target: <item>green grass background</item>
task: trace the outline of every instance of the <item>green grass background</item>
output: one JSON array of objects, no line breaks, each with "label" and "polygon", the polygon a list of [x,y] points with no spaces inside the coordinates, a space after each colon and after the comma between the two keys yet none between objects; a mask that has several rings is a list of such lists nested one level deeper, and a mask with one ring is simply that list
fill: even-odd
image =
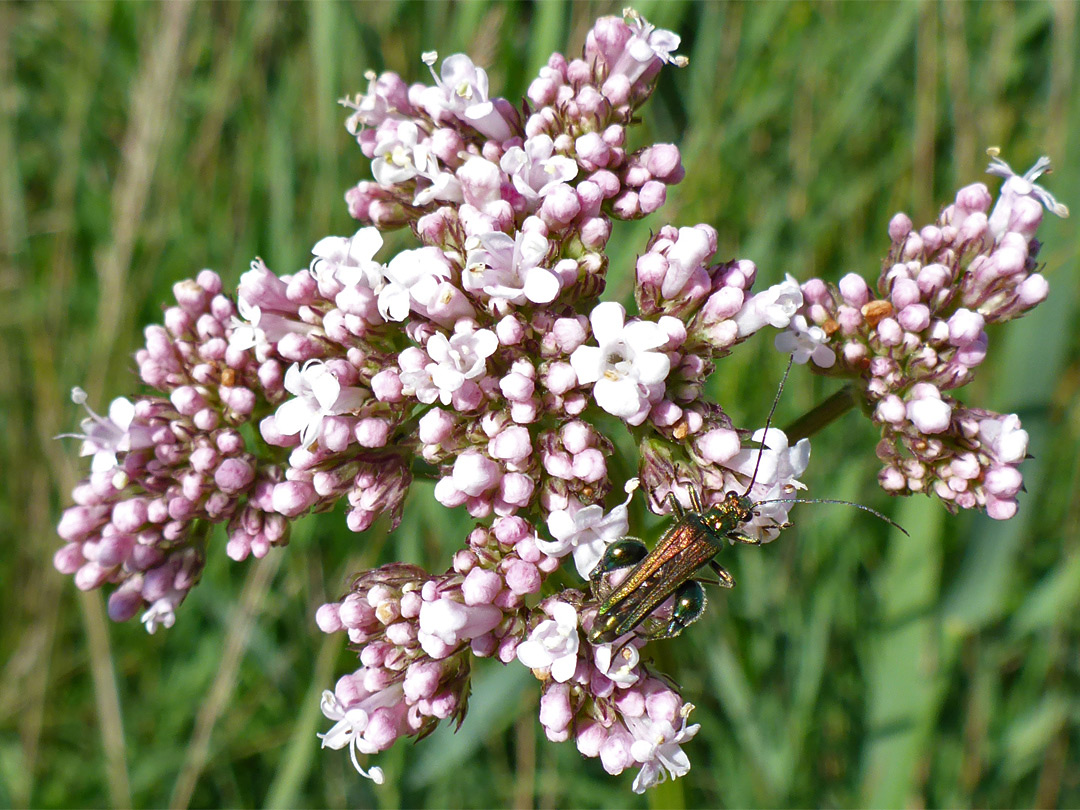
[{"label": "green grass background", "polygon": [[[874,431],[851,413],[818,436],[808,479],[812,496],[851,499],[884,510],[908,528],[910,539],[852,508],[797,507],[796,526],[767,548],[734,550],[724,559],[740,586],[711,600],[707,617],[678,639],[653,645],[658,665],[679,681],[702,730],[685,748],[694,765],[689,776],[639,797],[630,793],[631,773],[613,779],[567,744],[548,743],[536,720],[538,688],[523,667],[480,666],[471,713],[456,736],[444,728],[417,747],[403,742],[378,758],[389,783],[378,789],[354,774],[344,752],[318,752],[319,692],[355,665],[355,655],[313,627],[314,608],[341,592],[351,571],[399,558],[444,570],[469,524],[435,505],[429,485],[415,488],[401,528],[350,535],[339,512],[303,521],[288,549],[258,562],[230,563],[219,539],[202,583],[184,604],[176,628],[148,637],[138,623],[110,624],[99,593],[81,594],[51,567],[55,522],[83,468],[74,442],[53,440],[81,418],[67,392],[82,384],[97,407],[135,388],[131,356],[176,281],[208,265],[233,284],[255,254],[282,273],[304,266],[318,237],[353,233],[341,196],[369,167],[343,128],[338,97],[364,88],[367,67],[424,79],[421,50],[466,51],[490,71],[493,89],[514,100],[554,49],[577,54],[593,18],[619,5],[579,2],[148,4],[105,2],[0,4],[0,537],[0,806],[542,806],[1080,806],[1080,538],[1078,534],[1078,222],[1048,219],[1041,233],[1052,298],[1019,324],[992,328],[989,358],[964,396],[972,404],[1020,414],[1032,440],[1019,516],[1002,524],[971,514],[949,516],[935,500],[890,500],[875,487]],[[961,185],[984,178],[985,148],[995,144],[1019,171],[1045,152],[1058,168],[1046,184],[1080,212],[1080,51],[1076,3],[647,3],[637,6],[651,21],[682,33],[690,67],[666,71],[633,142],[674,141],[682,147],[688,175],[659,217],[615,226],[609,296],[628,299],[634,255],[662,221],[716,225],[723,255],[753,258],[767,284],[789,273],[835,280],[853,269],[875,278],[888,243],[885,224],[897,209],[926,223]],[[783,365],[763,335],[721,363],[709,391],[741,425],[762,424]],[[796,368],[780,405],[780,422],[795,418],[835,387]],[[659,523],[638,510],[636,531],[654,537]]]}]

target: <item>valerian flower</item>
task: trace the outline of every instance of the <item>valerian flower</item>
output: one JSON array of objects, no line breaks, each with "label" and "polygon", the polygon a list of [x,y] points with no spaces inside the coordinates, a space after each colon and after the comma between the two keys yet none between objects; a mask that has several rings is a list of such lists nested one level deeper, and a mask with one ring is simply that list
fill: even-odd
[{"label": "valerian flower", "polygon": [[517,646],[517,656],[520,662],[531,669],[548,669],[556,682],[564,683],[572,677],[577,667],[577,656],[579,644],[577,611],[570,604],[556,600],[548,603],[544,609],[551,618],[540,622],[530,634],[527,640]]},{"label": "valerian flower", "polygon": [[301,446],[308,448],[320,438],[324,419],[328,416],[343,414],[356,410],[366,398],[366,394],[359,388],[343,388],[334,374],[321,360],[309,360],[301,366],[295,362],[286,373],[283,387],[295,397],[280,405],[275,414],[276,429],[284,436],[299,435]]},{"label": "valerian flower", "polygon": [[597,304],[590,316],[593,335],[599,346],[580,346],[571,354],[570,361],[580,384],[593,384],[593,395],[599,407],[635,426],[645,420],[654,399],[658,400],[670,368],[668,355],[655,350],[668,342],[668,336],[657,323],[639,320],[626,321],[623,306],[613,301]]}]

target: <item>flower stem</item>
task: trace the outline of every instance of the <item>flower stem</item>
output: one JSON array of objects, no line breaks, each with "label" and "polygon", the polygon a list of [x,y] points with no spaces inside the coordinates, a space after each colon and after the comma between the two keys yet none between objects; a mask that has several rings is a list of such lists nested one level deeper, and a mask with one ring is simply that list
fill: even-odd
[{"label": "flower stem", "polygon": [[850,410],[856,403],[853,386],[849,384],[843,387],[785,428],[790,443],[794,443],[800,439],[811,436]]}]

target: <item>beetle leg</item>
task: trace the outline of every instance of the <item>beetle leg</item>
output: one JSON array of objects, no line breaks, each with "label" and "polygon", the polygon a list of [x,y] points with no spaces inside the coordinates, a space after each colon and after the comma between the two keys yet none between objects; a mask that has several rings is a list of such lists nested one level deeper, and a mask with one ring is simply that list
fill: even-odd
[{"label": "beetle leg", "polygon": [[666,625],[661,625],[647,633],[647,637],[651,639],[658,639],[671,638],[678,635],[689,625],[698,619],[703,614],[707,601],[705,593],[701,583],[696,580],[689,580],[677,588],[674,594],[674,603],[670,619]]},{"label": "beetle leg", "polygon": [[719,584],[721,587],[730,588],[734,587],[735,583],[734,579],[729,572],[713,560],[708,563],[718,576],[720,580]]},{"label": "beetle leg", "polygon": [[727,533],[728,538],[736,542],[743,544],[759,546],[762,545],[761,539],[736,530]]},{"label": "beetle leg", "polygon": [[694,512],[701,513],[705,511],[701,500],[700,494],[693,484],[687,484],[691,505]]},{"label": "beetle leg", "polygon": [[672,513],[677,521],[681,521],[683,519],[685,512],[681,504],[673,491],[669,490],[668,494],[665,500],[670,501],[671,509]]}]

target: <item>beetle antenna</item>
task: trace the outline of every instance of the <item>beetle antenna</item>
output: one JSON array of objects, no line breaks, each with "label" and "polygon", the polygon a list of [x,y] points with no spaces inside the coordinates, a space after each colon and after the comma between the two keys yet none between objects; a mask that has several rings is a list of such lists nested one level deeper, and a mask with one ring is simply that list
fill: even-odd
[{"label": "beetle antenna", "polygon": [[766,421],[758,457],[751,479],[743,496],[744,497],[748,494],[755,482],[765,450],[765,445],[764,441],[767,436],[767,432],[771,425],[771,422],[793,363],[794,355],[790,355],[788,363],[783,375]]},{"label": "beetle antenna", "polygon": [[908,532],[899,524],[883,514],[865,505],[841,500],[827,499],[769,499],[752,504],[755,508],[758,506],[771,503],[786,503],[809,504],[815,503],[836,504],[841,504],[851,506],[872,514],[883,521],[898,529],[906,535],[910,536]]}]

